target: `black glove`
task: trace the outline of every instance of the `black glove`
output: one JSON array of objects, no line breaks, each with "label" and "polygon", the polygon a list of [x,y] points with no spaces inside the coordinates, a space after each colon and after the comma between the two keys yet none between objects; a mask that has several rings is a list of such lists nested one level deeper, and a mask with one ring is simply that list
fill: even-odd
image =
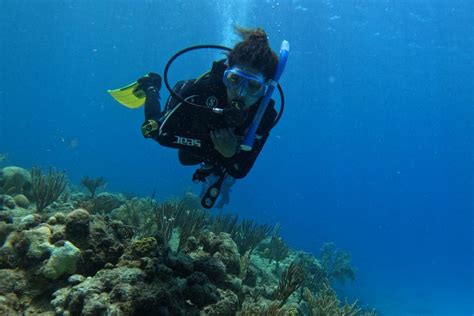
[{"label": "black glove", "polygon": [[161,89],[162,84],[162,80],[161,76],[155,73],[150,73],[145,76],[137,80],[137,81],[139,85],[138,89],[143,89],[141,90],[146,91],[148,88],[153,87],[158,91]]}]

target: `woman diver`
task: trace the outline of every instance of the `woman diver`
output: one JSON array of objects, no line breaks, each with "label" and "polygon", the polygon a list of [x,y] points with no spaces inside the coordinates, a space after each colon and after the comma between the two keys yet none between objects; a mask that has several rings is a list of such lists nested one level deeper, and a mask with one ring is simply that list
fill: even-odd
[{"label": "woman diver", "polygon": [[[227,53],[227,58],[213,63],[212,70],[195,80],[180,81],[170,90],[166,79],[167,67],[165,71],[165,82],[171,94],[162,110],[161,110],[159,92],[163,81],[158,74],[151,73],[137,80],[137,85],[134,89],[134,94],[145,94],[145,122],[141,125],[144,137],[153,139],[162,145],[178,149],[180,163],[184,165],[200,165],[193,175],[193,181],[205,182],[201,203],[204,208],[212,208],[218,197],[222,196],[217,207],[221,207],[228,202],[230,189],[235,180],[245,177],[252,168],[268,137],[270,132],[280,117],[274,108],[275,103],[270,97],[277,84],[274,78],[279,66],[279,58],[269,45],[266,33],[261,28],[253,29],[236,28],[236,32],[243,39]],[[254,130],[249,146],[244,146],[245,138],[252,126]],[[278,78],[284,68],[280,67]],[[262,110],[262,104],[265,100],[265,106]],[[256,116],[260,116],[256,124]]]}]

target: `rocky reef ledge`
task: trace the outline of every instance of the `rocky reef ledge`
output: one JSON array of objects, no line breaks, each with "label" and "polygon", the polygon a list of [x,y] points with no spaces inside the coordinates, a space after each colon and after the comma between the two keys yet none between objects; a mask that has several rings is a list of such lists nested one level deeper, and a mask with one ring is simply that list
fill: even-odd
[{"label": "rocky reef ledge", "polygon": [[[0,173],[0,315],[377,315],[374,310],[363,309],[358,303],[342,303],[331,286],[334,282],[355,279],[355,271],[350,265],[350,257],[332,244],[323,244],[319,260],[310,254],[290,249],[279,235],[279,225],[261,224],[229,214],[214,214],[199,208],[196,198],[191,193],[180,199],[160,203],[151,198],[140,198],[105,192],[97,193],[93,179],[88,178],[89,192],[67,186],[60,174],[50,170],[49,175],[16,167],[6,167]],[[101,177],[97,184],[104,184],[105,180]],[[61,191],[51,195],[53,188]]]}]

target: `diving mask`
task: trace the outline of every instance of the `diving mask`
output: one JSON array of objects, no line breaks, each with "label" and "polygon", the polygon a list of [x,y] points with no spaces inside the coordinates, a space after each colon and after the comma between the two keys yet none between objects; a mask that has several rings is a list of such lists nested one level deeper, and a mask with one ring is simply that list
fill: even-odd
[{"label": "diving mask", "polygon": [[247,95],[256,97],[259,96],[263,96],[267,90],[268,86],[265,82],[263,76],[256,75],[247,73],[243,71],[237,67],[232,68],[228,69],[224,72],[223,81],[227,88],[235,90],[239,89],[239,95],[243,95],[245,91]]}]

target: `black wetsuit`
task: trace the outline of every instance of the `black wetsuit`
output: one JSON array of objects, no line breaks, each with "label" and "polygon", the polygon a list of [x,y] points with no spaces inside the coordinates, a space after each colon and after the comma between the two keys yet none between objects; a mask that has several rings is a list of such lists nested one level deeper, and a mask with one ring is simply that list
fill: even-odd
[{"label": "black wetsuit", "polygon": [[[211,130],[231,127],[235,127],[234,132],[240,142],[243,138],[253,119],[260,103],[261,99],[247,110],[248,116],[240,126],[233,126],[224,119],[223,114],[213,113],[212,111],[185,103],[171,96],[167,100],[164,111],[160,112],[159,96],[156,90],[148,89],[145,105],[145,123],[150,120],[158,121],[158,128],[146,135],[152,138],[162,145],[179,149],[179,158],[181,163],[185,165],[194,165],[202,163],[216,167],[237,179],[245,177],[252,167],[265,143],[274,124],[277,113],[274,108],[274,101],[271,100],[257,130],[254,144],[251,151],[245,151],[239,150],[233,157],[225,158],[214,148],[210,135]],[[210,74],[201,79],[181,81],[176,84],[173,90],[187,101],[212,108],[216,107],[224,109],[231,107],[228,105],[226,88],[222,80],[223,74],[227,67],[223,62],[214,62]]]}]

